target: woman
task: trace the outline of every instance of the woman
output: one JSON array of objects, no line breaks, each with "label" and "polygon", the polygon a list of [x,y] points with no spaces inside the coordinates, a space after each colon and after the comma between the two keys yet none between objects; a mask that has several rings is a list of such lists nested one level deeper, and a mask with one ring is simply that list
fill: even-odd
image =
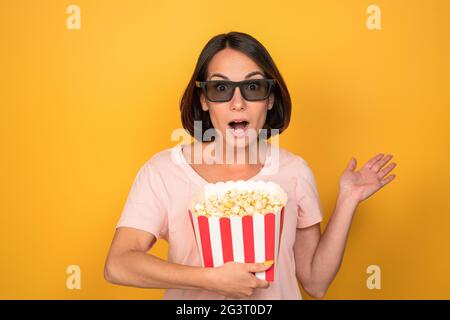
[{"label": "woman", "polygon": [[[285,82],[269,54],[262,44],[248,34],[232,32],[213,37],[202,51],[191,79],[181,101],[181,114],[183,127],[198,140],[192,144],[183,144],[157,153],[142,166],[135,179],[117,227],[105,266],[105,277],[110,283],[146,288],[167,288],[164,299],[302,299],[297,280],[312,297],[322,298],[336,275],[341,263],[353,215],[359,203],[393,180],[395,176],[387,174],[395,167],[395,162],[385,166],[393,156],[380,154],[372,158],[356,172],[356,160],[352,158],[342,175],[335,209],[323,234],[320,230],[322,212],[314,176],[306,161],[301,157],[284,149],[264,144],[266,138],[283,132],[290,122],[291,102]],[[245,263],[229,262],[214,268],[203,268],[187,212],[189,201],[194,193],[205,184],[221,181],[250,179],[276,182],[286,191],[288,198],[285,210],[284,225],[274,280],[271,284],[253,274],[272,268],[271,263]],[[169,262],[147,253],[158,238],[169,242]],[[245,155],[245,160],[239,163],[240,155]],[[256,161],[249,161],[257,152]],[[199,135],[195,133],[200,123]],[[233,153],[229,161],[230,148]]]}]

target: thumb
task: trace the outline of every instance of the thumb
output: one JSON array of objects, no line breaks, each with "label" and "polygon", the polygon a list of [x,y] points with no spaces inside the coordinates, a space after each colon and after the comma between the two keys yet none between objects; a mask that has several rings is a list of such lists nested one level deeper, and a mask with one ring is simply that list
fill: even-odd
[{"label": "thumb", "polygon": [[269,260],[262,263],[249,263],[247,264],[249,273],[250,272],[262,272],[267,270],[271,268],[269,267],[272,267],[274,261],[273,260]]},{"label": "thumb", "polygon": [[353,157],[352,157],[348,164],[346,168],[347,171],[354,171],[354,170],[356,167],[357,162],[355,158]]}]

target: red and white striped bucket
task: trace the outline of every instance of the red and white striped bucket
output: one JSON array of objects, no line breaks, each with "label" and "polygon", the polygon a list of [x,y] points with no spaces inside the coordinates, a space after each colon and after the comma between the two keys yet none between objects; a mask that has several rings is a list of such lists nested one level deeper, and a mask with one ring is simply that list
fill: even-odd
[{"label": "red and white striped bucket", "polygon": [[216,217],[196,216],[189,210],[189,214],[204,267],[216,267],[230,261],[245,263],[258,263],[273,259],[274,263],[271,268],[264,272],[260,272],[255,274],[258,278],[270,281],[274,281],[274,272],[277,261],[283,225],[284,213],[284,207],[281,208],[272,213],[225,217]]}]

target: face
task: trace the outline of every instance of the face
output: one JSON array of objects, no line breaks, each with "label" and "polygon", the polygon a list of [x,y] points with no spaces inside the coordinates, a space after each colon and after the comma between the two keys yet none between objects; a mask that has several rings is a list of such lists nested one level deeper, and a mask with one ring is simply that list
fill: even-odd
[{"label": "face", "polygon": [[[215,129],[220,132],[226,143],[235,147],[246,147],[265,124],[267,111],[273,107],[274,99],[273,92],[267,99],[260,101],[248,101],[244,99],[240,91],[239,87],[235,87],[233,98],[227,102],[212,102],[206,99],[202,91],[200,98],[202,109],[209,112],[212,124]],[[208,66],[207,80],[225,80],[238,81],[254,79],[265,79],[263,70],[250,58],[245,54],[233,49],[227,48],[220,51],[213,57]],[[234,120],[243,120],[247,122],[245,126],[233,123],[229,124]],[[250,131],[256,134],[251,136]]]}]

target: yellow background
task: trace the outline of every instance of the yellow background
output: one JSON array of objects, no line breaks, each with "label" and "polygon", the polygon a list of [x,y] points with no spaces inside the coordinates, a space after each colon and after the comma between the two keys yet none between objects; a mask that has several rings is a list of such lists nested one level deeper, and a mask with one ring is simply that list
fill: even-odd
[{"label": "yellow background", "polygon": [[[449,249],[450,199],[448,190],[449,172],[449,76],[450,2],[446,0],[375,1],[381,9],[382,30],[368,30],[366,26],[368,1],[174,1],[2,1],[0,7],[1,58],[0,63],[1,218],[0,229],[0,298],[79,299],[149,299],[162,297],[162,291],[115,286],[103,279],[103,264],[120,214],[137,170],[152,154],[177,144],[169,138],[173,129],[180,128],[179,101],[192,72],[201,49],[213,35],[230,31],[241,31],[251,34],[263,43],[272,55],[287,82],[293,101],[291,126],[280,138],[281,146],[304,157],[310,164],[316,177],[325,216],[323,228],[333,212],[340,176],[351,156],[356,156],[359,166],[378,152],[392,153],[398,165],[394,181],[360,205],[354,220],[341,270],[326,295],[326,299],[450,298],[450,253]],[[79,265],[81,269],[81,290],[66,289],[67,265]],[[81,7],[81,30],[68,30],[66,9],[71,3]],[[373,264],[381,266],[381,290],[368,290],[366,268]],[[167,244],[159,241],[152,253],[166,258]]]}]

